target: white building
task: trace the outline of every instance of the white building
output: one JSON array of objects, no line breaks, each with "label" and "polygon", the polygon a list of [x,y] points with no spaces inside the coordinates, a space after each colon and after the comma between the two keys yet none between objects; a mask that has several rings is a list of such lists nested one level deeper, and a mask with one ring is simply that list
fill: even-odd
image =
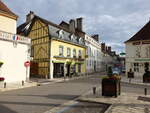
[{"label": "white building", "polygon": [[126,46],[126,74],[131,68],[132,70],[133,71],[134,71],[135,76],[141,76],[143,75],[145,71],[145,67],[150,67],[150,22],[148,22],[143,28],[132,37],[130,39],[125,42]]},{"label": "white building", "polygon": [[30,51],[30,39],[17,35],[16,34],[16,25],[17,17],[14,13],[10,11],[5,4],[0,1],[0,39],[0,62],[4,63],[3,64],[0,68],[0,77],[4,77],[5,78],[5,82],[13,82],[24,81],[29,78],[29,66],[26,71],[26,67],[24,65],[25,62],[30,60],[29,58],[30,54],[29,49]]},{"label": "white building", "polygon": [[86,72],[89,73],[98,72],[102,71],[102,65],[101,67],[102,61],[102,59],[103,55],[101,51],[101,44],[99,43],[99,39],[98,35],[91,36],[85,35],[85,43],[87,47],[87,54],[88,58],[86,60]]}]

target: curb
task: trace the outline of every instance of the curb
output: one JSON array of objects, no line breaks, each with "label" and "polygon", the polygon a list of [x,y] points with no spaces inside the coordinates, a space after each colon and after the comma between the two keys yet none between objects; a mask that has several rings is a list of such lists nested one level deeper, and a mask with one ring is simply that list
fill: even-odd
[{"label": "curb", "polygon": [[121,81],[121,83],[131,84],[136,85],[146,86],[150,86],[150,83],[138,83],[130,82],[132,83],[125,81]]}]

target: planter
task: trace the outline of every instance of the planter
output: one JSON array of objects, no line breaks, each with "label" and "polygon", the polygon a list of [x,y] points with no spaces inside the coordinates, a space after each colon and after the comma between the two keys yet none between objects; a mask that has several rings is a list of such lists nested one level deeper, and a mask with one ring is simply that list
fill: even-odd
[{"label": "planter", "polygon": [[128,74],[128,78],[134,78],[134,73],[132,72],[128,72],[127,76]]},{"label": "planter", "polygon": [[121,91],[120,84],[120,79],[106,78],[105,77],[102,81],[102,96],[113,96],[118,97],[116,96],[120,95]]},{"label": "planter", "polygon": [[4,63],[0,61],[0,68],[3,64]]},{"label": "planter", "polygon": [[150,72],[148,71],[144,73],[143,78],[143,83],[150,83]]}]

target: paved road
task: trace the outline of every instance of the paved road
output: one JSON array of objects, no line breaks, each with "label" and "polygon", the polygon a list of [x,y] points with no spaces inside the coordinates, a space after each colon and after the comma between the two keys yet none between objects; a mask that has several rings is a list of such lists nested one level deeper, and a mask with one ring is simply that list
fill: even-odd
[{"label": "paved road", "polygon": [[53,107],[58,106],[81,95],[90,90],[93,85],[99,84],[100,80],[91,79],[89,78],[84,78],[86,79],[75,80],[71,80],[73,81],[52,84],[40,86],[29,88],[12,91],[0,93],[0,113],[42,113],[52,108]]},{"label": "paved road", "polygon": [[[101,81],[99,76],[94,76],[96,77],[84,78],[70,81],[66,82],[52,84],[34,87],[23,89],[12,91],[0,93],[0,113],[42,113],[52,108],[60,105],[71,100],[92,89],[92,87],[96,85],[100,85]],[[139,93],[143,94],[143,90],[144,86],[130,85],[122,83],[122,91],[127,92],[132,92]],[[150,88],[148,88],[148,92],[150,95]]]}]

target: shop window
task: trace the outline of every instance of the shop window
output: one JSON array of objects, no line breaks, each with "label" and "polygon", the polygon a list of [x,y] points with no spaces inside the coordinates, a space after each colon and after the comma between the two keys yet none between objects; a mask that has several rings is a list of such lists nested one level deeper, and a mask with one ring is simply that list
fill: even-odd
[{"label": "shop window", "polygon": [[63,48],[64,50],[63,46],[59,46],[59,56],[63,56],[64,51]]},{"label": "shop window", "polygon": [[134,63],[134,72],[139,72],[139,63]]}]

